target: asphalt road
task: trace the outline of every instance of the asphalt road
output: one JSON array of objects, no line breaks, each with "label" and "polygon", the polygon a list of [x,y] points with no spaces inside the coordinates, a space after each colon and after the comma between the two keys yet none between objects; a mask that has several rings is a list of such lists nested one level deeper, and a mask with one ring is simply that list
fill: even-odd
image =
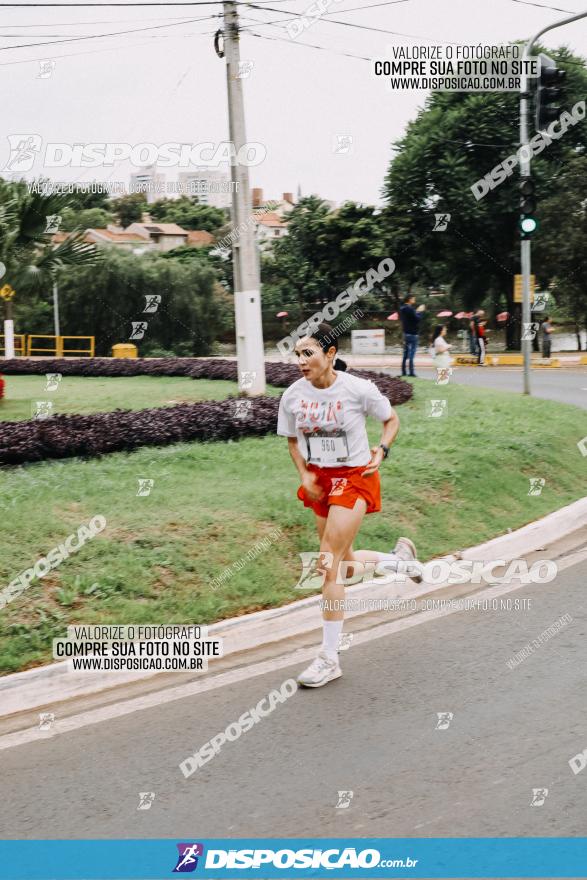
[{"label": "asphalt road", "polygon": [[[186,781],[177,765],[298,670],[298,665],[168,704],[2,751],[1,838],[38,838],[245,837],[347,837],[584,836],[587,807],[587,771],[574,775],[568,761],[587,747],[587,688],[585,647],[587,635],[586,560],[562,572],[551,584],[525,586],[508,597],[531,600],[529,611],[463,611],[352,647],[342,654],[344,677],[320,690],[301,690],[234,742],[228,742],[217,756]],[[573,620],[512,670],[506,661],[566,613]],[[137,811],[139,791],[156,792],[152,809]],[[543,806],[530,806],[533,789],[549,789]],[[348,808],[335,808],[339,791],[354,792]],[[439,711],[454,713],[448,729],[437,729]]]},{"label": "asphalt road", "polygon": [[[549,369],[534,369],[531,374],[531,392],[534,396],[587,408],[587,369]],[[521,368],[495,367],[476,368],[454,367],[450,383],[464,384],[520,393],[523,391],[523,373]],[[419,367],[417,371],[419,378],[435,379],[436,373],[432,368]],[[399,372],[395,367],[384,371],[395,376]]]}]

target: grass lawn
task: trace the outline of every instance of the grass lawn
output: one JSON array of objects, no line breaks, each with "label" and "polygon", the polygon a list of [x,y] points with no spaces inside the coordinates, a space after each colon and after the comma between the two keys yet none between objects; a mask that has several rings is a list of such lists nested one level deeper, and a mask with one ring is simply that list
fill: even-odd
[{"label": "grass lawn", "polygon": [[[225,443],[188,443],[110,455],[100,459],[52,461],[0,471],[0,515],[3,526],[0,544],[0,584],[5,585],[96,514],[105,516],[107,529],[0,611],[0,674],[50,661],[51,638],[64,635],[68,623],[203,623],[290,602],[306,595],[294,589],[301,571],[298,553],[318,549],[312,514],[294,497],[299,483],[283,438],[270,436]],[[562,404],[466,386],[439,386],[416,379],[414,400],[398,408],[402,428],[397,441],[382,468],[383,511],[366,518],[355,547],[389,550],[401,534],[414,538],[422,559],[474,544],[531,521],[582,496],[586,464],[575,444],[585,433],[585,412]],[[145,378],[69,380],[89,410],[104,408],[106,400],[137,408],[142,398],[148,405],[184,395],[206,396],[209,385],[219,397],[230,383]],[[235,573],[215,591],[209,583],[277,527],[284,531],[279,540]],[[447,416],[427,418],[427,400],[441,397],[448,400]],[[540,496],[528,496],[530,476],[547,480]],[[151,495],[137,498],[138,478],[154,479]],[[119,400],[118,382],[133,390],[131,400]],[[369,424],[371,442],[379,442],[379,424]]]},{"label": "grass lawn", "polygon": [[[119,408],[135,410],[181,403],[223,399],[238,392],[236,383],[222,380],[195,380],[184,377],[160,377],[148,376],[126,377],[93,377],[63,376],[56,391],[46,391],[47,381],[45,375],[18,376],[8,375],[6,381],[5,397],[0,403],[0,421],[31,419],[36,401],[49,400],[53,402],[52,414],[108,412]],[[283,389],[270,388],[267,393],[280,395]]]}]

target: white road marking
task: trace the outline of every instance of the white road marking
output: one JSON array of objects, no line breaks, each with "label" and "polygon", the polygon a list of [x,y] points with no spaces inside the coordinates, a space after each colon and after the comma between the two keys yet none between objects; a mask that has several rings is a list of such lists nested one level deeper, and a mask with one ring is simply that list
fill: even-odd
[{"label": "white road marking", "polygon": [[[206,680],[199,680],[109,705],[68,717],[56,722],[49,730],[43,731],[36,727],[14,732],[0,737],[0,751],[37,741],[41,741],[91,725],[100,723],[159,706],[181,699],[192,697],[221,687],[303,663],[315,657],[316,646],[297,650],[285,656],[275,658],[214,675]],[[455,613],[463,613],[460,608],[450,608],[419,612],[411,616],[376,626],[368,630],[354,633],[353,645],[364,644]],[[528,585],[515,580],[510,584],[499,584],[476,592],[469,597],[476,601],[497,598]],[[562,571],[569,567],[587,559],[587,550],[579,550],[557,560],[558,572]]]}]

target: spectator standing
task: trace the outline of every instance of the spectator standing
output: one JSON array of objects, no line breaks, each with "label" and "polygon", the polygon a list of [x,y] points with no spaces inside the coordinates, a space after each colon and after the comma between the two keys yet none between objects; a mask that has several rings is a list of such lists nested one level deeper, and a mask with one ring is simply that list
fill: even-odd
[{"label": "spectator standing", "polygon": [[431,353],[434,360],[434,365],[437,371],[449,368],[451,364],[450,356],[449,352],[452,346],[446,342],[447,325],[436,325],[431,341]]},{"label": "spectator standing", "polygon": [[425,306],[421,305],[415,308],[415,295],[409,294],[404,298],[404,303],[400,309],[400,317],[402,324],[404,339],[404,344],[402,364],[402,376],[408,375],[412,377],[416,377],[414,370],[414,360],[418,344],[418,339],[420,323]]},{"label": "spectator standing", "polygon": [[479,309],[476,313],[473,320],[476,321],[476,330],[478,353],[478,364],[485,366],[486,342],[486,323],[484,310]]},{"label": "spectator standing", "polygon": [[541,326],[542,334],[542,341],[543,357],[550,359],[551,355],[551,339],[553,331],[553,326],[549,316],[545,316]]},{"label": "spectator standing", "polygon": [[479,357],[478,326],[479,322],[478,313],[474,313],[469,323],[470,345],[471,354]]}]

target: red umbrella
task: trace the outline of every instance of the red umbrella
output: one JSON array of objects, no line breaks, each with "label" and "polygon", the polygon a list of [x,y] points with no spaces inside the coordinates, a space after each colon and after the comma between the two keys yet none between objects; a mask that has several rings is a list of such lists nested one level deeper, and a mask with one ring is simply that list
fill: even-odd
[{"label": "red umbrella", "polygon": [[399,316],[397,312],[394,312],[387,317],[387,320],[395,321],[399,319]]},{"label": "red umbrella", "polygon": [[501,313],[496,316],[498,322],[503,322],[507,321],[509,317],[509,313],[506,311]]},{"label": "red umbrella", "polygon": [[447,310],[440,311],[442,312],[437,313],[437,317],[441,318],[442,317],[451,317],[453,313],[451,311]]},{"label": "red umbrella", "polygon": [[283,317],[288,316],[288,312],[286,311],[282,311],[276,314],[278,315],[275,315],[279,318]]},{"label": "red umbrella", "polygon": [[460,311],[455,316],[456,319],[462,319],[467,317],[467,313]]}]

